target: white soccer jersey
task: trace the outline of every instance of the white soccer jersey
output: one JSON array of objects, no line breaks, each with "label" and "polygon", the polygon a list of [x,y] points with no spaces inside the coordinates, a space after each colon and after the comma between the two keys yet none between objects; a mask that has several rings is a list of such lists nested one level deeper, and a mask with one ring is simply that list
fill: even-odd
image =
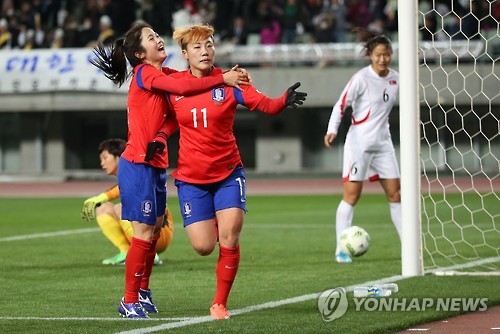
[{"label": "white soccer jersey", "polygon": [[347,134],[344,148],[343,177],[344,181],[361,181],[369,179],[374,180],[381,178],[399,178],[399,172],[389,128],[389,115],[397,98],[399,83],[399,74],[391,69],[386,77],[381,77],[369,65],[356,73],[351,79],[343,91],[339,99],[333,108],[326,133],[337,133],[341,119],[347,107],[352,106],[352,118],[351,125]]},{"label": "white soccer jersey", "polygon": [[337,133],[344,112],[348,106],[352,106],[352,122],[345,141],[349,141],[351,145],[361,146],[366,150],[376,150],[388,144],[392,146],[388,118],[390,113],[397,98],[399,83],[399,74],[390,68],[388,75],[380,77],[369,65],[356,73],[351,79],[343,91],[339,99],[333,108],[328,125],[327,133]]}]

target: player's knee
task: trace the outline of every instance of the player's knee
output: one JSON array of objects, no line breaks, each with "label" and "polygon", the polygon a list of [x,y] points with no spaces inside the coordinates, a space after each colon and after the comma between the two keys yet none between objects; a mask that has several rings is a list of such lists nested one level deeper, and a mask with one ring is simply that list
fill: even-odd
[{"label": "player's knee", "polygon": [[352,206],[355,206],[357,203],[360,197],[360,194],[350,193],[346,194],[344,194],[343,199],[346,202]]},{"label": "player's knee", "polygon": [[219,243],[224,246],[227,247],[231,248],[236,247],[239,243],[239,236],[237,235],[226,235],[228,236],[223,235],[219,235]]},{"label": "player's knee", "polygon": [[203,245],[193,245],[193,247],[198,254],[202,256],[207,256],[211,254],[213,252],[215,244],[211,245],[207,244]]},{"label": "player's knee", "polygon": [[108,214],[112,216],[116,215],[115,214],[114,210],[114,206],[112,203],[108,202],[106,203],[104,203],[96,208],[96,216],[98,216],[104,214]]},{"label": "player's knee", "polygon": [[394,191],[389,193],[387,193],[387,197],[388,201],[392,203],[396,203],[401,201],[400,195],[400,191],[398,190]]}]

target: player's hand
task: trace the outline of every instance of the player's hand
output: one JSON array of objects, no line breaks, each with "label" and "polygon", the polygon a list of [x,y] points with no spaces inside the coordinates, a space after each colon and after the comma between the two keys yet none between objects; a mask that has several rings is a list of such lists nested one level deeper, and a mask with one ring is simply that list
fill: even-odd
[{"label": "player's hand", "polygon": [[84,202],[83,207],[81,213],[81,218],[89,221],[95,219],[95,209],[103,203],[107,201],[107,197],[104,193],[100,194],[100,195],[89,198]]},{"label": "player's hand", "polygon": [[297,108],[298,105],[302,105],[303,103],[306,99],[307,93],[295,91],[301,85],[299,81],[292,86],[288,88],[286,93],[287,93],[286,101],[285,102],[287,106],[291,106],[293,108]]},{"label": "player's hand", "polygon": [[230,86],[234,87],[240,90],[240,92],[244,90],[239,86],[245,84],[249,84],[248,75],[249,74],[239,71],[238,66],[239,65],[235,65],[231,70],[224,73],[223,74],[224,84]]},{"label": "player's hand", "polygon": [[235,65],[231,70],[239,71],[245,75],[246,75],[247,80],[250,85],[253,83],[251,76],[246,69],[242,68],[239,68],[239,65]]},{"label": "player's hand", "polygon": [[162,154],[165,148],[165,144],[161,142],[153,140],[154,141],[149,142],[147,146],[146,154],[145,158],[145,162],[148,162],[152,160],[157,150],[158,152],[158,154]]},{"label": "player's hand", "polygon": [[332,133],[329,133],[324,136],[324,143],[327,148],[330,148],[332,145],[336,137],[336,134]]}]

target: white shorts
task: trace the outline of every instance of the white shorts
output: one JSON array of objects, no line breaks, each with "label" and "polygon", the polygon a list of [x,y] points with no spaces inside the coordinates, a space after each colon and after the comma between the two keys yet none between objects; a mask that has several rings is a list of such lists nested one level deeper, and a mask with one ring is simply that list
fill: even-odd
[{"label": "white shorts", "polygon": [[342,176],[343,182],[352,181],[363,181],[368,180],[373,182],[382,179],[393,179],[400,178],[400,173],[394,149],[391,145],[386,150],[374,151],[364,151],[357,149],[349,149],[348,144],[344,148],[343,172]]}]

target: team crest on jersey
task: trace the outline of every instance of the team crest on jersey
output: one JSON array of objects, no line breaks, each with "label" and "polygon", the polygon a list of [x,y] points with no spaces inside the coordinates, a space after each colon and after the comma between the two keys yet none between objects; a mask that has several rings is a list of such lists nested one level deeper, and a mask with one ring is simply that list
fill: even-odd
[{"label": "team crest on jersey", "polygon": [[224,88],[216,88],[212,90],[212,100],[217,103],[220,103],[225,100],[225,92]]},{"label": "team crest on jersey", "polygon": [[191,216],[192,212],[192,206],[190,202],[185,202],[183,205],[183,214],[184,218],[189,218]]},{"label": "team crest on jersey", "polygon": [[389,83],[391,85],[396,85],[397,83],[397,81],[395,80],[390,80]]},{"label": "team crest on jersey", "polygon": [[152,201],[148,200],[141,202],[141,212],[142,212],[144,216],[150,216],[152,212],[153,204],[152,206]]}]

